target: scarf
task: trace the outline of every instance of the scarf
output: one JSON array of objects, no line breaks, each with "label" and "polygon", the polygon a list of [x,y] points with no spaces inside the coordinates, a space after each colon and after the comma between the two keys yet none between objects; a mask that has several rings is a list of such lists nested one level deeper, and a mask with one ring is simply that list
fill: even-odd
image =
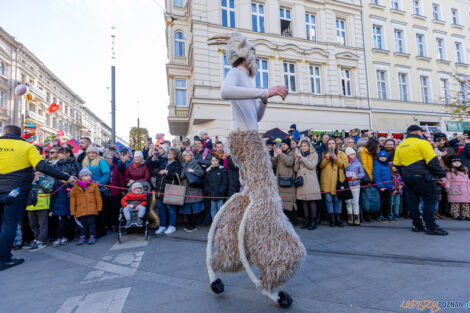
[{"label": "scarf", "polygon": [[224,158],[224,153],[220,154],[215,151],[214,154],[221,160],[225,159]]},{"label": "scarf", "polygon": [[87,182],[81,181],[80,180],[77,182],[80,187],[84,189],[86,189],[89,184],[93,182],[91,180]]},{"label": "scarf", "polygon": [[301,152],[301,155],[304,157],[308,157],[306,156],[310,155],[310,150],[305,151],[307,152]]}]

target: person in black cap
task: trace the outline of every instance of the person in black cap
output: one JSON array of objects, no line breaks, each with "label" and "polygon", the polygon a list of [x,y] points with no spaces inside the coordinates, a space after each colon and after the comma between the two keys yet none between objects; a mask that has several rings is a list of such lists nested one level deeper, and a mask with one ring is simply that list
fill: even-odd
[{"label": "person in black cap", "polygon": [[295,139],[293,140],[299,141],[300,139],[300,134],[297,128],[296,124],[292,124],[290,127],[289,133],[290,139]]},{"label": "person in black cap", "polygon": [[[422,129],[416,125],[410,125],[407,130],[407,138],[397,147],[393,164],[399,169],[405,184],[405,192],[408,209],[410,212],[413,223],[412,231],[417,232],[425,231],[428,235],[446,235],[449,233],[442,229],[435,223],[434,214],[438,201],[438,187],[436,183],[436,178],[440,178],[444,184],[446,181],[446,173],[441,166],[437,156],[429,142],[422,139]],[[423,217],[426,227],[424,226],[418,210],[420,199],[423,199]]]}]

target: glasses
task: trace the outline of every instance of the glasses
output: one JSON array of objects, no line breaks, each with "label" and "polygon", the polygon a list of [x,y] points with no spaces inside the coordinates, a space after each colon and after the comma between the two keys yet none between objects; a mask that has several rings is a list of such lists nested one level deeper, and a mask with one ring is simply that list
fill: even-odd
[{"label": "glasses", "polygon": [[57,152],[53,151],[51,151],[50,154],[57,154]]}]

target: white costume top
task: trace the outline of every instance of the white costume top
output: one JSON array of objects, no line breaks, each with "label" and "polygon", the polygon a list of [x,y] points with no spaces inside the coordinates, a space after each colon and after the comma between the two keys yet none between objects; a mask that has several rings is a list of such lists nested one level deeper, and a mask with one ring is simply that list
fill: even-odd
[{"label": "white costume top", "polygon": [[253,87],[252,82],[247,71],[244,67],[240,66],[230,70],[222,84],[220,93],[222,98],[231,102],[232,118],[232,130],[254,130],[258,131],[258,123],[263,117],[267,105],[256,99],[267,98],[268,96],[268,89],[260,89]]}]

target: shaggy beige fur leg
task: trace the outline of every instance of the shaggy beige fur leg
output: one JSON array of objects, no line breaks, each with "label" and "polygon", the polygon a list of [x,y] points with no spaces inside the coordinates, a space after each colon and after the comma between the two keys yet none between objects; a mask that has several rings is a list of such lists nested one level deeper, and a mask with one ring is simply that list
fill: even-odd
[{"label": "shaggy beige fur leg", "polygon": [[245,210],[249,203],[249,198],[243,194],[239,193],[232,196],[228,202],[224,205],[225,209],[224,213],[217,226],[216,233],[214,237],[214,245],[216,249],[216,253],[212,256],[210,264],[215,272],[238,272],[244,269],[240,260],[238,246],[238,230]]},{"label": "shaggy beige fur leg", "polygon": [[[248,262],[255,265],[261,273],[260,279],[262,287],[269,291],[280,286],[292,277],[301,264],[306,252],[304,247],[294,229],[282,210],[282,202],[278,192],[277,183],[272,168],[271,161],[258,133],[254,131],[240,131],[229,134],[229,140],[230,148],[235,161],[239,165],[241,182],[245,193],[250,200],[249,209],[245,228],[239,230],[244,242],[244,249]],[[251,268],[245,268],[250,274],[250,279],[252,274]],[[236,212],[235,219],[239,219],[240,213]]]}]

